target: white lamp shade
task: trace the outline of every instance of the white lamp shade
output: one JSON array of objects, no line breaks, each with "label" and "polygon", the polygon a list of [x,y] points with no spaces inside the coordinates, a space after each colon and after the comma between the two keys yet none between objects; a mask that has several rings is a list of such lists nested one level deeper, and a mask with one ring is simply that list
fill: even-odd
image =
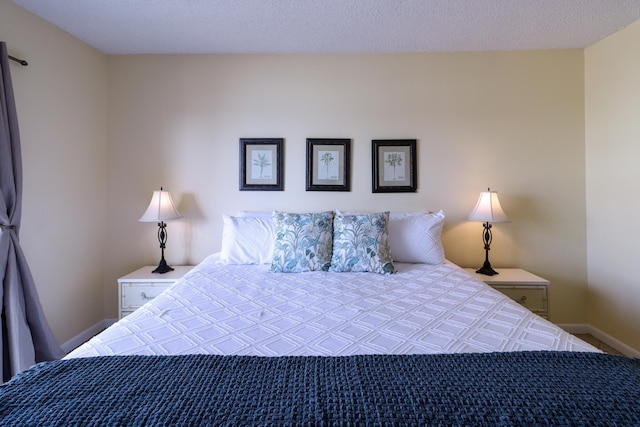
[{"label": "white lamp shade", "polygon": [[497,191],[482,191],[475,207],[468,217],[469,220],[485,222],[510,222],[510,221],[504,212],[499,202],[497,193]]},{"label": "white lamp shade", "polygon": [[182,216],[176,208],[169,191],[160,189],[153,192],[152,199],[146,211],[139,220],[141,222],[159,222],[181,218]]}]

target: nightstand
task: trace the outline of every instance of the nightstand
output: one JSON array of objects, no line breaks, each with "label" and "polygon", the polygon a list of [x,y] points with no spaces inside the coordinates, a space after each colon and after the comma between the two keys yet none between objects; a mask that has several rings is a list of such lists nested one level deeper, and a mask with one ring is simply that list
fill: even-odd
[{"label": "nightstand", "polygon": [[474,268],[464,268],[467,272],[525,307],[535,313],[546,319],[549,319],[549,290],[550,282],[533,274],[521,269],[507,268],[495,269],[499,274],[491,276],[476,273]]},{"label": "nightstand", "polygon": [[118,315],[120,320],[121,319],[157,296],[186,274],[194,266],[174,266],[174,270],[163,274],[152,273],[156,266],[147,266],[139,269],[118,279],[119,309]]}]

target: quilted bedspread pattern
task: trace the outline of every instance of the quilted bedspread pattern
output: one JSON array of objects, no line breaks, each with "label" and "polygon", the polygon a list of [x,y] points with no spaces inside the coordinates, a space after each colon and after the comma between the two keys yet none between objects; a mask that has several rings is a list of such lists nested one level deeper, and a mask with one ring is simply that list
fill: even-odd
[{"label": "quilted bedspread pattern", "polygon": [[368,355],[335,357],[301,356],[276,357],[195,355],[175,356],[120,356],[73,359],[42,363],[18,375],[0,387],[0,425],[38,425],[57,426],[80,425],[153,425],[453,425],[625,425],[640,425],[640,360],[596,353],[543,352],[476,353],[427,355]]},{"label": "quilted bedspread pattern", "polygon": [[468,274],[455,265],[397,264],[395,274],[309,272],[305,273],[269,273],[266,265],[218,265],[213,258],[204,261],[164,293],[71,353],[68,357],[85,357],[124,354],[153,355],[202,354],[274,356],[291,355],[337,356],[363,354],[419,354],[541,350],[598,351],[591,346],[531,312]]}]

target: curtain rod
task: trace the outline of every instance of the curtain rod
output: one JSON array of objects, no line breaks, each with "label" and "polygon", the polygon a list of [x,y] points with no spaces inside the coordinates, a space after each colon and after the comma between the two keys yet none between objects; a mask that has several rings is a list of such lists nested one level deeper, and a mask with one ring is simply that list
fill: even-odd
[{"label": "curtain rod", "polygon": [[27,66],[28,64],[29,63],[25,60],[20,59],[12,56],[10,55],[8,55],[8,57],[9,59],[14,61],[18,63],[23,66]]}]

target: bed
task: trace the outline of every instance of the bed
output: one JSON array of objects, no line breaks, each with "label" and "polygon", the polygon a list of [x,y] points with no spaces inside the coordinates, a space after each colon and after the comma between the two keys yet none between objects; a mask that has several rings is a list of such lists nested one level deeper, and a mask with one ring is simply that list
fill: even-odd
[{"label": "bed", "polygon": [[444,259],[440,238],[444,213],[362,214],[325,212],[321,214],[225,215],[221,253],[212,254],[161,295],[71,352],[64,360],[38,364],[0,387],[0,425],[367,425],[371,424],[438,425],[640,425],[640,362],[636,359],[606,354],[529,311]]}]

